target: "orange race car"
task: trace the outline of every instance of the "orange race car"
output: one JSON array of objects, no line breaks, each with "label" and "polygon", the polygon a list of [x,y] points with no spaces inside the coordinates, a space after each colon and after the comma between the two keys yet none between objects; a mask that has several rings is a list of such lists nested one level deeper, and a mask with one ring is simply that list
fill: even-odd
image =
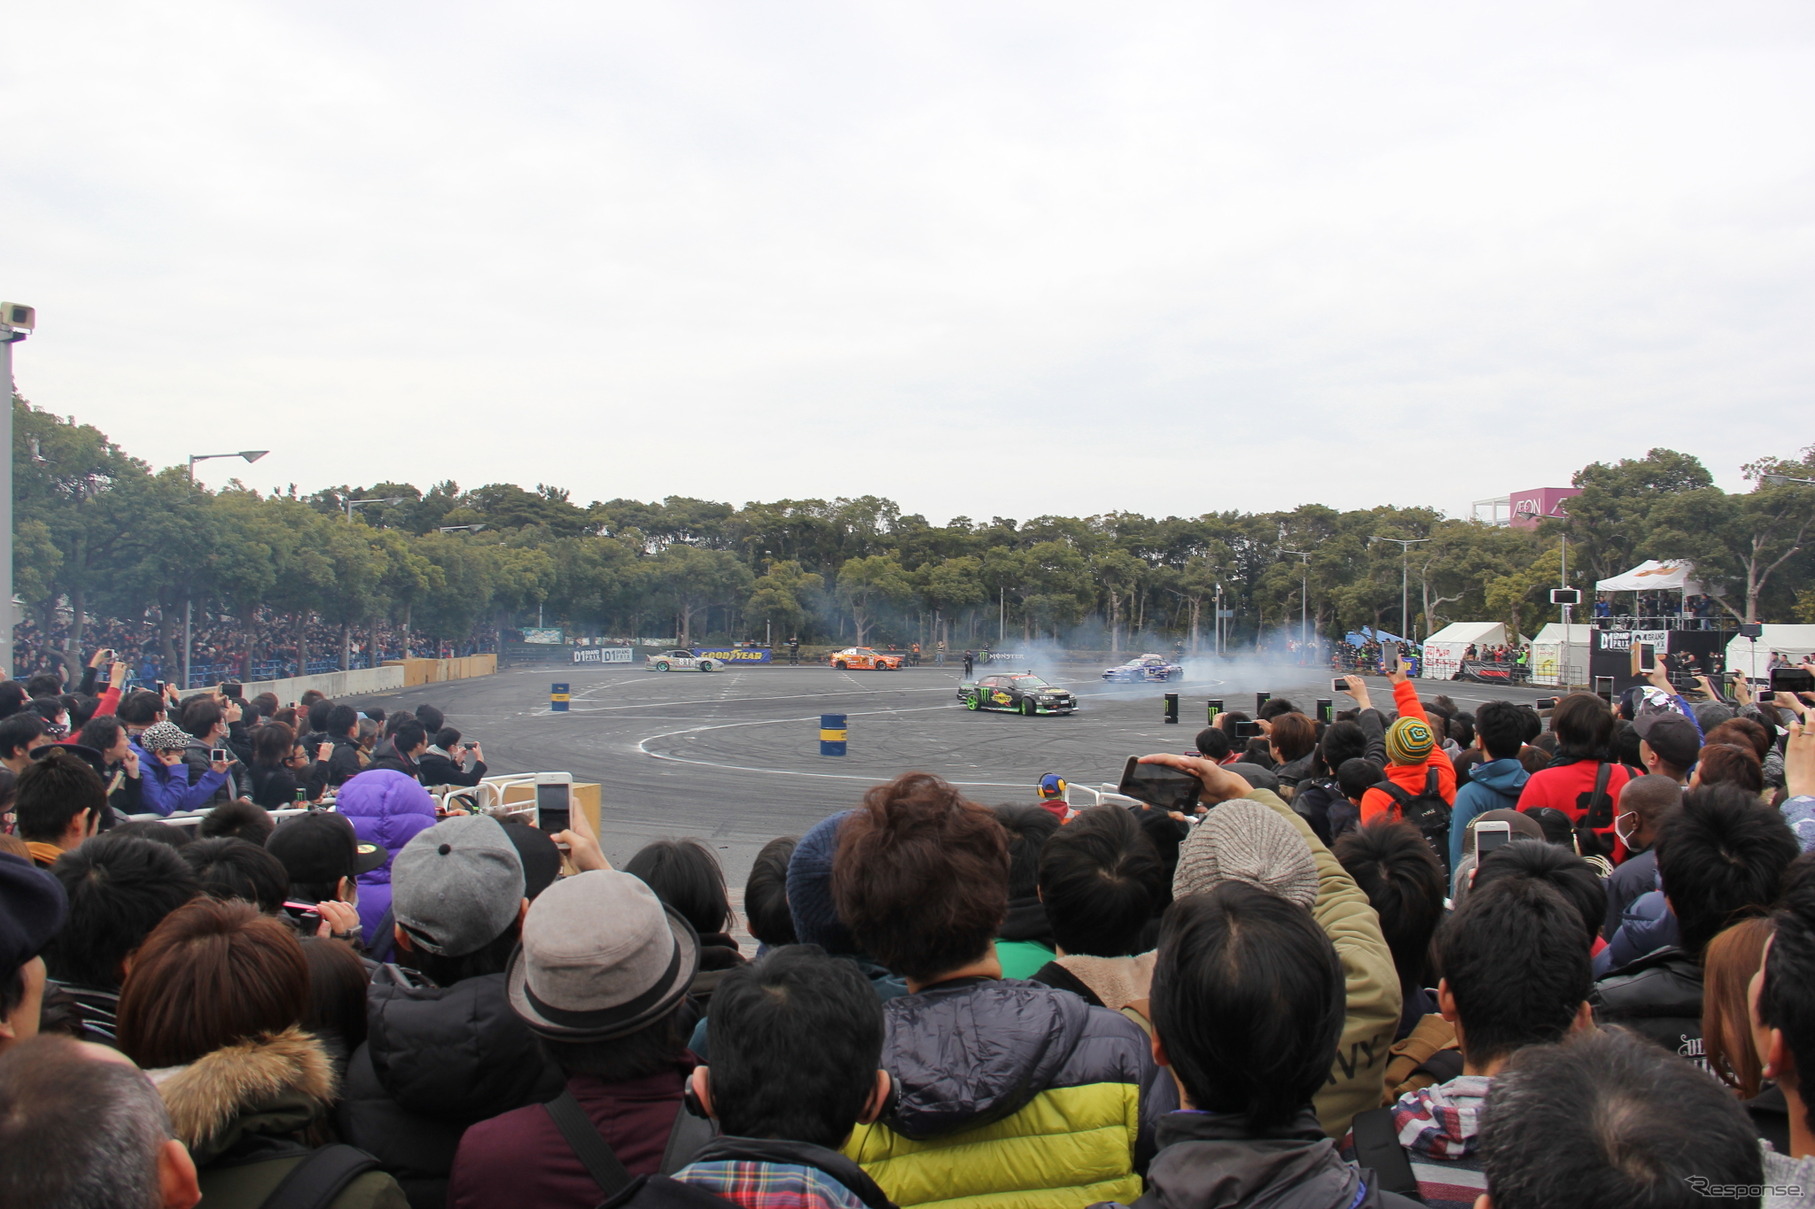
[{"label": "orange race car", "polygon": [[839,670],[899,670],[904,662],[902,656],[881,654],[868,647],[850,647],[833,653],[828,658],[831,665]]}]

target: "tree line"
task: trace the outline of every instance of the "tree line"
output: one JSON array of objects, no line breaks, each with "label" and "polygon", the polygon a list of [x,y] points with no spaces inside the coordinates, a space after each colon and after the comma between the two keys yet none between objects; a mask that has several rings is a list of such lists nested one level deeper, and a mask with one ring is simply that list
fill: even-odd
[{"label": "tree line", "polygon": [[[1693,558],[1719,606],[1735,620],[1814,621],[1815,486],[1764,481],[1770,474],[1815,480],[1815,447],[1744,467],[1751,490],[1725,493],[1696,457],[1666,449],[1577,471],[1568,517],[1525,530],[1448,517],[1431,508],[1383,506],[1345,511],[1314,504],[1274,512],[1209,511],[1197,516],[1155,518],[1133,513],[952,520],[939,526],[878,496],[729,503],[674,496],[655,502],[617,499],[580,505],[560,486],[383,483],[264,495],[235,481],[215,492],[191,481],[185,467],[153,469],[92,427],[14,398],[15,591],[45,630],[66,611],[77,648],[84,617],[150,620],[168,640],[185,606],[254,624],[404,627],[425,637],[461,641],[481,627],[522,627],[537,615],[576,634],[676,636],[683,641],[798,636],[805,642],[950,642],[961,646],[1055,638],[1116,650],[1165,635],[1208,647],[1220,598],[1227,646],[1250,646],[1306,623],[1313,634],[1335,637],[1362,626],[1397,630],[1404,573],[1414,638],[1455,619],[1496,620],[1527,634],[1549,619],[1563,541],[1568,540],[1570,586],[1585,588],[1646,558]],[[1375,538],[1429,539],[1407,549]]]}]

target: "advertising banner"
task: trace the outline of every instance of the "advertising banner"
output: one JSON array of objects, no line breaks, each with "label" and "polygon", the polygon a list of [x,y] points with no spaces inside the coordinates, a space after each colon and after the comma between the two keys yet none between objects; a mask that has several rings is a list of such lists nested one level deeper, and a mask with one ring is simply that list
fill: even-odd
[{"label": "advertising banner", "polygon": [[575,649],[572,653],[572,661],[577,664],[610,664],[619,663],[628,664],[632,662],[632,650],[626,647],[587,647]]},{"label": "advertising banner", "polygon": [[692,652],[696,657],[710,658],[724,665],[743,664],[767,664],[773,662],[772,648],[744,647],[712,648],[693,647]]},{"label": "advertising banner", "polygon": [[524,643],[542,645],[559,645],[563,643],[563,631],[559,628],[526,628],[521,631]]}]

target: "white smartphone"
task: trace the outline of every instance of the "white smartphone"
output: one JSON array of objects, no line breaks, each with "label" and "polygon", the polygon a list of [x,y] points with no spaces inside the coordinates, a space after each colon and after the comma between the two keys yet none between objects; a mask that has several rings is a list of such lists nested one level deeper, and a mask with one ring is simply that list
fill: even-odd
[{"label": "white smartphone", "polygon": [[1476,822],[1473,829],[1477,862],[1483,860],[1494,851],[1511,841],[1510,823],[1503,821]]}]

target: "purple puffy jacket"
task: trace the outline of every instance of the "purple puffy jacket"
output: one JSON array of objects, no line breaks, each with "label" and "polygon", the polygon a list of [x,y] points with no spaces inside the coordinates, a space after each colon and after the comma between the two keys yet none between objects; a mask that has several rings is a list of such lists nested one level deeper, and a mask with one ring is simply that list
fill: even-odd
[{"label": "purple puffy jacket", "polygon": [[390,855],[383,864],[359,876],[359,912],[365,944],[372,945],[375,928],[392,905],[391,866],[398,853],[414,836],[436,824],[434,801],[425,788],[403,773],[372,768],[351,778],[339,789],[336,809],[351,821],[360,840],[382,846]]}]

